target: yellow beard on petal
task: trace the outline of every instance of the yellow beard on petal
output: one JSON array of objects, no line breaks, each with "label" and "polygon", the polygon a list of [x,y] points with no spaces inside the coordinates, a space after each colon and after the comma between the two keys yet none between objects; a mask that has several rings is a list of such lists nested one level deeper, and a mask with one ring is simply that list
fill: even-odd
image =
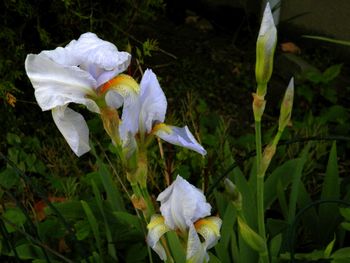
[{"label": "yellow beard on petal", "polygon": [[103,94],[109,90],[110,89],[114,89],[116,90],[123,95],[128,92],[139,93],[139,86],[137,82],[130,76],[125,74],[121,74],[116,77],[112,79],[107,82],[100,88],[100,92]]}]

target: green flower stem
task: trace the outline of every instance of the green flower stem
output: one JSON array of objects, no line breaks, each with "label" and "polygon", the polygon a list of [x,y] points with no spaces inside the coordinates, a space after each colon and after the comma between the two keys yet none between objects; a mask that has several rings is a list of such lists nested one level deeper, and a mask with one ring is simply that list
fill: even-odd
[{"label": "green flower stem", "polygon": [[268,263],[269,261],[266,241],[266,237],[264,217],[264,174],[259,174],[260,167],[262,158],[262,154],[261,131],[261,121],[255,121],[255,126],[256,148],[256,158],[257,180],[257,210],[258,216],[257,214],[258,222],[258,230],[259,234],[263,239],[265,243],[265,249],[264,251],[260,253],[260,262],[264,263]]}]

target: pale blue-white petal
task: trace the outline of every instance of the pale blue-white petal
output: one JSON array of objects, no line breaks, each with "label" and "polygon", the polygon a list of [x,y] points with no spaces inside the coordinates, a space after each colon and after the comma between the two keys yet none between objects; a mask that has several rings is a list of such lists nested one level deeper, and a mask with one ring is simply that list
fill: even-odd
[{"label": "pale blue-white petal", "polygon": [[55,123],[58,128],[62,134],[73,151],[78,157],[82,155],[90,150],[89,141],[89,130],[87,125],[82,115],[76,112],[65,106],[60,107],[52,109],[52,115]]},{"label": "pale blue-white petal", "polygon": [[161,128],[156,130],[155,135],[166,141],[175,145],[181,146],[195,151],[201,154],[201,155],[205,155],[206,151],[197,141],[189,130],[187,126],[183,127],[183,128],[167,125],[165,126],[159,126],[163,128]]},{"label": "pale blue-white petal", "polygon": [[99,86],[111,79],[120,73],[126,70],[130,63],[131,57],[130,53],[124,52],[120,52],[115,45],[107,41],[102,40],[93,33],[87,32],[89,33],[82,34],[77,41],[74,40],[69,43],[66,47],[69,51],[73,51],[75,57],[79,62],[79,67],[87,71],[95,78],[97,82],[97,86]]},{"label": "pale blue-white petal", "polygon": [[161,202],[160,210],[165,220],[165,224],[174,230],[178,229],[183,232],[187,231],[187,230],[191,224],[199,219],[210,215],[211,208],[210,204],[206,202],[206,198],[200,190],[189,183],[184,179],[178,175],[175,181],[158,196],[157,201]]},{"label": "pale blue-white petal", "polygon": [[35,90],[35,96],[38,103],[42,110],[49,110],[59,106],[63,106],[71,102],[87,105],[88,109],[95,112],[99,112],[99,108],[93,100],[88,98],[96,95],[93,87],[96,87],[96,81],[86,72],[76,67],[68,66],[64,66],[55,62],[43,53],[39,54],[40,55],[29,54],[26,59],[25,64],[25,68],[28,76]]},{"label": "pale blue-white petal", "polygon": [[209,257],[205,249],[203,244],[202,244],[196,231],[193,224],[189,227],[189,229],[188,238],[186,256],[186,262],[191,263],[200,263],[207,262],[209,261]]},{"label": "pale blue-white petal", "polygon": [[140,112],[140,118],[139,131],[143,133],[150,133],[154,124],[157,123],[163,123],[164,121],[167,107],[167,103],[166,98],[162,90],[155,74],[149,69],[147,69],[144,74],[141,81],[140,86],[140,101],[141,105]]}]

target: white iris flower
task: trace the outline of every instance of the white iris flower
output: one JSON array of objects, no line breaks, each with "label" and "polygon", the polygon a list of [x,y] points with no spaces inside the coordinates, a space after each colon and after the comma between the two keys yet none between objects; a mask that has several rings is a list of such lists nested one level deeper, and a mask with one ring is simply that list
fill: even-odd
[{"label": "white iris flower", "polygon": [[[146,140],[148,135],[155,135],[168,142],[177,145],[193,150],[203,155],[207,154],[205,150],[197,141],[186,126],[182,128],[164,124],[165,117],[167,106],[167,101],[155,74],[149,69],[147,69],[142,78],[140,85],[140,93],[138,101],[128,112],[128,117],[123,116],[121,125],[120,126],[120,136],[129,155],[136,150],[135,134],[138,134],[138,137],[142,145]],[[129,116],[135,116],[132,118]]]},{"label": "white iris flower", "polygon": [[[148,231],[147,241],[150,247],[155,250],[162,260],[166,260],[167,257],[164,249],[161,244],[160,239],[167,231],[172,230],[178,231],[181,235],[187,237],[187,247],[186,256],[187,262],[198,263],[208,262],[209,257],[206,251],[215,245],[220,237],[220,228],[223,221],[219,218],[214,216],[208,217],[211,213],[211,208],[210,204],[206,202],[206,199],[202,192],[178,175],[174,182],[158,196],[157,201],[161,202],[160,210],[162,215],[154,215],[151,220],[148,226]],[[198,234],[203,237],[204,242],[201,241]]]},{"label": "white iris flower", "polygon": [[[86,33],[81,35],[78,40],[73,40],[65,47],[59,47],[54,50],[47,50],[37,54],[29,54],[26,59],[25,64],[25,68],[28,76],[35,90],[35,96],[38,103],[43,111],[52,110],[52,115],[55,123],[69,145],[76,155],[80,156],[90,150],[89,143],[89,131],[86,123],[82,115],[73,110],[68,107],[69,103],[75,103],[84,105],[92,112],[100,113],[100,103],[105,104],[101,92],[101,86],[125,70],[129,65],[131,57],[129,53],[125,52],[119,52],[116,46],[109,42],[99,39],[94,33]],[[121,95],[125,99],[125,93]]]}]

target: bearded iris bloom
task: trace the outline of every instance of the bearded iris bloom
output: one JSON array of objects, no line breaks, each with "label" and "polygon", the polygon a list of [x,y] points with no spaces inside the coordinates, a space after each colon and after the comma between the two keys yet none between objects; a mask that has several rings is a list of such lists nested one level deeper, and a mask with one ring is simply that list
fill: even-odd
[{"label": "bearded iris bloom", "polygon": [[[209,257],[206,251],[215,245],[220,237],[220,229],[222,222],[220,218],[214,216],[210,216],[211,208],[210,204],[206,202],[206,199],[202,192],[178,175],[174,182],[158,196],[157,201],[162,202],[160,207],[161,215],[154,215],[147,227],[149,231],[147,238],[148,245],[159,255],[162,260],[166,260],[167,256],[164,249],[161,244],[160,240],[163,235],[170,230],[174,230],[186,239],[186,258],[187,262],[200,263],[207,262]],[[199,235],[205,240],[201,242]]]},{"label": "bearded iris bloom", "polygon": [[[205,150],[197,141],[186,126],[182,128],[164,124],[167,105],[167,101],[155,74],[151,70],[147,69],[142,78],[140,85],[140,92],[138,100],[128,112],[128,116],[122,117],[122,122],[120,126],[120,136],[129,155],[135,151],[138,145],[141,146],[145,145],[150,135],[155,135],[164,140],[175,145],[178,145],[195,151],[203,155],[207,154]],[[139,144],[137,144],[135,137],[137,136],[138,140]],[[130,116],[134,116],[131,119]]]},{"label": "bearded iris bloom", "polygon": [[[78,40],[72,40],[66,47],[59,47],[53,50],[47,50],[37,54],[29,54],[26,59],[25,64],[25,68],[28,76],[35,90],[35,96],[38,103],[43,111],[51,110],[54,121],[56,125],[76,155],[80,156],[90,150],[89,143],[89,130],[83,116],[67,106],[71,103],[75,103],[85,105],[88,110],[97,113],[101,113],[101,109],[110,107],[104,98],[107,93],[116,93],[100,87],[128,68],[132,56],[128,53],[118,51],[117,47],[111,43],[100,39],[94,33],[86,33],[81,35]],[[125,84],[120,90],[116,89],[112,90],[120,94],[121,98],[118,103],[112,104],[119,107],[137,92],[135,91],[125,92]],[[137,89],[138,85],[132,85]]]}]

